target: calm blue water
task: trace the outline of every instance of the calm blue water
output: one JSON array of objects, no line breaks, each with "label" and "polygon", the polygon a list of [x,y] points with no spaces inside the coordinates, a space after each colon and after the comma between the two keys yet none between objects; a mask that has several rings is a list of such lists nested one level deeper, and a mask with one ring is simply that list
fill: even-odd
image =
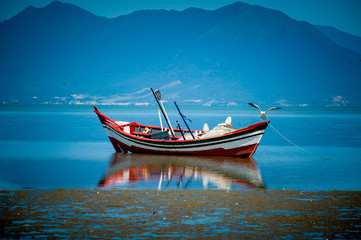
[{"label": "calm blue water", "polygon": [[[361,190],[361,108],[288,108],[270,112],[268,116],[272,126],[297,145],[310,152],[329,159],[320,158],[307,153],[292,145],[275,132],[272,128],[268,127],[259,147],[251,162],[244,160],[238,162],[232,159],[204,158],[186,159],[182,157],[169,158],[139,155],[130,155],[114,154],[114,150],[91,106],[45,105],[0,105],[0,189],[12,189],[95,188],[105,187],[101,184],[106,178],[107,188],[164,189],[184,188],[209,189],[246,189],[260,186],[259,179],[263,182],[266,189],[321,190]],[[200,130],[206,121],[211,128],[224,121],[230,115],[233,120],[232,125],[237,128],[244,127],[259,121],[257,110],[250,107],[239,108],[215,107],[179,107],[192,121],[191,128]],[[156,106],[145,107],[99,106],[99,110],[115,120],[134,121],[155,125],[160,125]],[[174,106],[166,106],[171,121],[180,120]]]}]

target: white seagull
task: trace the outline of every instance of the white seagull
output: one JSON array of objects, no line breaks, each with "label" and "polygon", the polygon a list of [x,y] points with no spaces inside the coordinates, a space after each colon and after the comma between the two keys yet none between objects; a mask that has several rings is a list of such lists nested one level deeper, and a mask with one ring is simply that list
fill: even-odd
[{"label": "white seagull", "polygon": [[260,116],[260,120],[264,121],[262,120],[266,119],[266,115],[265,114],[270,111],[273,110],[278,109],[282,109],[278,107],[274,107],[269,109],[265,111],[262,111],[257,105],[252,103],[247,103],[250,105],[256,108],[260,111],[261,115]]}]

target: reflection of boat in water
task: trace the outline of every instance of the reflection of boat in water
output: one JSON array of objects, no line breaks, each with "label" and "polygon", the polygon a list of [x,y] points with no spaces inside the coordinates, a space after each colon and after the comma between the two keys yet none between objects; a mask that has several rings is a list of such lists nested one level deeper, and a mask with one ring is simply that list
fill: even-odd
[{"label": "reflection of boat in water", "polygon": [[191,188],[206,189],[212,187],[219,189],[230,189],[236,187],[247,188],[264,188],[264,185],[261,174],[253,158],[216,157],[212,156],[185,156],[165,155],[143,154],[134,154],[115,153],[111,162],[99,183],[98,187],[128,187],[136,183],[141,189],[143,184],[148,188],[162,189],[171,188]]}]

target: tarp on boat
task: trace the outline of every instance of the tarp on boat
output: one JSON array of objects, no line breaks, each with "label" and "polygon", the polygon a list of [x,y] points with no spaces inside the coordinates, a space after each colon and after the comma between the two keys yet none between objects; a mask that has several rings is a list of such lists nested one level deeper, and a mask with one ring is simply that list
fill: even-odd
[{"label": "tarp on boat", "polygon": [[[225,123],[221,123],[219,124],[211,130],[203,133],[199,133],[197,132],[193,135],[195,135],[195,138],[207,138],[211,137],[220,136],[224,134],[232,132],[238,130],[232,126],[231,125],[231,119],[232,118],[228,117]],[[185,136],[186,140],[191,139],[193,139],[191,135],[188,133],[186,133]]]}]

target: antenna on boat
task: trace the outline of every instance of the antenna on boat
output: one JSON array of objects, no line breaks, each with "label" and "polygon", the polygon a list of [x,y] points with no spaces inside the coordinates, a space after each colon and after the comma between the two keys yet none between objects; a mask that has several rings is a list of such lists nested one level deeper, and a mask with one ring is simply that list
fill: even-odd
[{"label": "antenna on boat", "polygon": [[161,94],[159,90],[157,89],[154,91],[151,87],[151,90],[159,106],[160,110],[161,110],[166,121],[169,127],[171,134],[174,137],[172,138],[176,138],[175,135],[174,131],[172,127],[166,112],[162,103],[160,100],[161,100]]},{"label": "antenna on boat", "polygon": [[188,121],[192,122],[191,120],[186,117],[186,116],[182,114],[178,106],[174,100],[174,103],[180,115],[189,131],[189,132],[193,138],[194,140],[195,138],[191,130],[186,121],[186,120],[190,120]]},{"label": "antenna on boat", "polygon": [[160,122],[161,128],[162,133],[163,131],[163,126],[161,116],[159,108],[158,110],[158,114]]},{"label": "antenna on boat", "polygon": [[176,121],[177,126],[180,131],[181,134],[184,140],[186,140],[186,139],[181,128],[181,126],[180,126],[178,121]]}]

